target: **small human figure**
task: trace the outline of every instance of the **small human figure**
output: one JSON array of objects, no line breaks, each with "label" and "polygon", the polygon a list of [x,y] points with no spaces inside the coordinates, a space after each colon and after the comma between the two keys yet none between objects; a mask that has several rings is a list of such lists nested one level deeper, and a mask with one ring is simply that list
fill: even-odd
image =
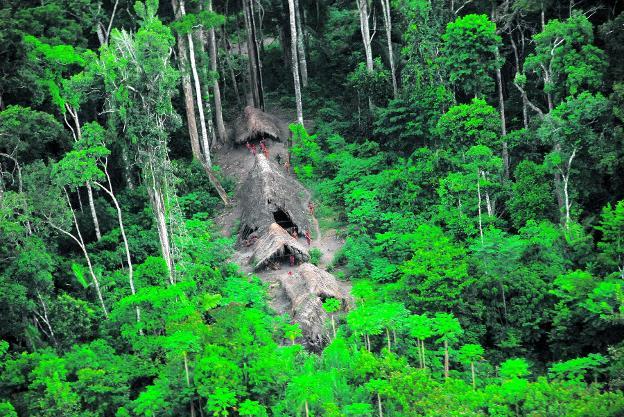
[{"label": "small human figure", "polygon": [[279,166],[282,162],[282,158],[281,154],[278,153],[276,156],[276,160]]},{"label": "small human figure", "polygon": [[269,159],[269,154],[268,147],[267,147],[264,139],[260,141],[260,147],[262,152],[267,159]]},{"label": "small human figure", "polygon": [[255,144],[251,144],[251,150],[253,155],[255,156],[256,154],[256,148]]},{"label": "small human figure", "polygon": [[246,146],[247,148],[250,152],[251,154],[251,146],[249,142],[246,142]]},{"label": "small human figure", "polygon": [[284,164],[285,169],[287,173],[289,172],[290,168],[290,164],[288,160],[286,160]]},{"label": "small human figure", "polygon": [[295,266],[295,257],[292,253],[290,256],[290,266],[293,267]]},{"label": "small human figure", "polygon": [[309,247],[311,244],[311,238],[309,230],[306,230],[304,234],[308,245]]},{"label": "small human figure", "polygon": [[308,204],[308,207],[311,215],[314,216],[314,205],[311,200]]},{"label": "small human figure", "polygon": [[292,228],[291,235],[294,239],[298,239],[298,236],[295,228]]}]

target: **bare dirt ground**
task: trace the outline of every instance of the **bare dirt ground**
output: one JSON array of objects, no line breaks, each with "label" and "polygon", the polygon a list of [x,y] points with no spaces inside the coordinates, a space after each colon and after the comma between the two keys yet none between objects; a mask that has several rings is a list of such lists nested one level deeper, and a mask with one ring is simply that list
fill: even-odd
[{"label": "bare dirt ground", "polygon": [[[231,236],[237,233],[237,228],[241,213],[238,192],[248,173],[253,166],[255,159],[249,150],[245,146],[239,147],[224,147],[216,151],[213,157],[215,164],[219,166],[225,175],[234,179],[237,185],[235,194],[230,205],[215,220],[224,235]],[[338,236],[335,230],[320,231],[317,218],[310,216],[311,222],[314,228],[314,239],[309,247],[319,249],[322,255],[319,261],[319,267],[325,269],[332,261],[335,255],[344,244],[344,240]],[[289,301],[285,300],[278,283],[277,277],[296,271],[298,265],[291,267],[287,261],[281,264],[279,270],[272,270],[256,271],[255,274],[268,284],[272,307],[279,315],[289,311]],[[232,262],[238,264],[245,273],[250,274],[254,273],[249,262],[253,252],[251,248],[239,246],[232,258]],[[283,143],[271,141],[267,141],[270,159],[276,161],[277,155],[281,155],[281,160],[285,161],[286,149]],[[350,290],[350,284],[346,282],[341,282],[345,289]],[[305,238],[300,238],[301,243],[305,245]],[[312,195],[308,193],[308,200]],[[303,202],[306,206],[308,201]]]}]

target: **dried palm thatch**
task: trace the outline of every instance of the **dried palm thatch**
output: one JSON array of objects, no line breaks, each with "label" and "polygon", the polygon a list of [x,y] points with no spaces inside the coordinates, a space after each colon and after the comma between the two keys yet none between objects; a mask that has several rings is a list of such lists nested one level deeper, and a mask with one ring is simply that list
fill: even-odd
[{"label": "dried palm thatch", "polygon": [[321,350],[329,340],[329,334],[326,324],[329,318],[328,314],[323,308],[323,301],[329,298],[334,298],[340,300],[345,311],[352,307],[353,303],[347,289],[343,288],[333,275],[309,263],[301,265],[293,275],[284,274],[278,278],[285,297],[290,301],[292,319],[300,325],[305,340],[305,344],[308,349],[316,351]]},{"label": "dried palm thatch", "polygon": [[290,134],[287,124],[276,116],[253,107],[247,106],[244,110],[242,115],[236,119],[233,137],[234,144],[242,144],[251,140],[258,140],[262,138],[270,138],[276,141],[280,141],[285,142],[289,138]]},{"label": "dried palm thatch", "polygon": [[300,243],[285,231],[282,227],[275,223],[270,225],[268,232],[256,242],[255,249],[251,258],[255,271],[267,266],[269,262],[274,261],[280,262],[293,255],[298,263],[307,262],[310,258],[308,250],[305,246]]},{"label": "dried palm thatch", "polygon": [[275,223],[285,229],[295,229],[299,235],[303,235],[304,231],[310,229],[307,213],[307,192],[295,179],[287,175],[280,166],[269,160],[262,154],[258,154],[254,164],[240,190],[238,195],[241,208],[241,218],[239,238],[241,241],[246,239],[253,233],[257,236],[261,236],[268,231],[270,226]]}]

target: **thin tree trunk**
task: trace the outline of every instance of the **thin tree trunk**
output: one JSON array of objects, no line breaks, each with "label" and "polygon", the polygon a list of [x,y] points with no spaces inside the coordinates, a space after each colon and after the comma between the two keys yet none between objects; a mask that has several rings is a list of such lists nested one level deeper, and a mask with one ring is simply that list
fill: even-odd
[{"label": "thin tree trunk", "polygon": [[475,362],[471,361],[471,369],[472,381],[473,389],[476,389],[476,385],[475,370],[474,363]]},{"label": "thin tree trunk", "polygon": [[[105,165],[104,170],[107,180],[108,188],[97,182],[94,184],[104,191],[111,199],[116,209],[120,231],[124,245],[126,260],[128,267],[128,277],[131,294],[135,295],[136,293],[133,276],[133,267],[129,245],[125,230],[121,208],[113,191],[112,184],[106,165]],[[136,306],[136,316],[137,322],[141,322],[141,315],[139,306]]]},{"label": "thin tree trunk", "polygon": [[382,404],[379,392],[377,392],[377,399],[378,407],[379,417],[383,417]]},{"label": "thin tree trunk", "polygon": [[388,50],[391,72],[393,88],[393,95],[395,99],[398,98],[398,88],[396,70],[395,66],[393,49],[392,42],[392,28],[390,0],[381,0],[383,19],[384,17],[384,25],[386,30],[386,34]]},{"label": "thin tree trunk", "polygon": [[[101,234],[100,229],[99,222],[95,208],[91,186],[88,182],[85,183],[87,190],[90,209],[92,220],[94,224],[95,232],[97,241],[101,240]],[[77,141],[81,140],[82,136],[82,132],[77,110],[68,104],[64,105],[71,116],[74,122],[74,129],[71,130],[74,135],[74,139]]]},{"label": "thin tree trunk", "polygon": [[309,410],[308,401],[306,398],[305,403],[305,413],[306,417],[309,417]]},{"label": "thin tree trunk", "polygon": [[[374,69],[373,62],[371,40],[369,24],[368,0],[356,0],[358,8],[360,21],[360,26],[363,43],[365,52],[366,66],[369,72],[373,72]],[[373,109],[373,105],[372,100],[369,96],[368,101],[369,109],[372,113]]]},{"label": "thin tree trunk", "polygon": [[92,188],[90,182],[85,183],[87,189],[89,205],[91,214],[93,221],[95,230],[96,238],[99,242],[101,239],[101,233],[98,219],[97,214],[94,203]]},{"label": "thin tree trunk", "polygon": [[[504,167],[504,178],[509,180],[510,163],[509,159],[508,144],[505,138],[507,134],[506,123],[505,108],[503,92],[503,88],[501,70],[497,67],[496,71],[496,75],[498,90],[499,107],[501,122],[501,131],[503,139],[502,145],[503,147],[502,152],[502,156]],[[496,50],[497,60],[499,55],[498,48]]]},{"label": "thin tree trunk", "polygon": [[[210,149],[205,119],[200,80],[197,70],[195,58],[194,42],[191,31],[187,35],[187,41],[189,49],[189,55],[194,83],[195,89],[195,97],[197,105],[200,121],[201,134],[204,156],[204,163],[211,167]],[[185,14],[185,9],[184,0],[179,1],[180,16],[181,14],[182,18]]]},{"label": "thin tree trunk", "polygon": [[150,160],[149,174],[151,177],[152,184],[147,187],[149,196],[154,213],[161,247],[161,254],[167,265],[169,276],[169,281],[172,286],[175,282],[174,271],[175,271],[173,259],[171,251],[171,243],[169,235],[169,232],[166,221],[166,209],[162,193],[162,191],[156,182],[156,173]]},{"label": "thin tree trunk", "polygon": [[252,35],[254,50],[255,67],[257,72],[256,77],[258,84],[257,88],[258,88],[259,105],[260,109],[265,110],[264,95],[264,89],[262,71],[262,63],[260,53],[259,44],[263,45],[263,40],[262,35],[260,41],[258,41],[257,32],[257,28],[254,8],[253,3],[254,0],[249,0],[249,9],[250,19],[252,31]]},{"label": "thin tree trunk", "polygon": [[388,350],[391,351],[391,344],[390,333],[388,328],[386,328],[387,344]]},{"label": "thin tree trunk", "polygon": [[483,244],[484,241],[482,223],[482,210],[481,208],[482,202],[480,186],[480,173],[478,168],[477,170],[477,185],[478,207],[478,220],[481,243]]},{"label": "thin tree trunk", "polygon": [[297,54],[297,34],[295,18],[295,9],[294,0],[288,0],[289,8],[289,13],[291,36],[291,41],[292,69],[294,82],[297,116],[297,120],[299,124],[304,125],[302,110],[302,102],[300,86],[299,69]]},{"label": "thin tree trunk", "polygon": [[334,340],[336,337],[336,331],[334,315],[333,313],[331,316],[331,321],[333,333]]},{"label": "thin tree trunk", "polygon": [[[227,46],[227,39],[225,39],[226,45],[226,56],[227,64],[232,82],[235,94],[238,108],[241,104],[239,91],[235,73],[231,59],[231,54],[230,50]],[[222,36],[227,37],[225,30]]]},{"label": "thin tree trunk", "polygon": [[39,315],[42,320],[48,329],[50,334],[50,338],[56,347],[58,346],[58,342],[56,339],[55,334],[53,328],[49,319],[48,313],[47,306],[39,291],[40,290],[36,290],[37,296],[41,304],[43,311],[43,317],[35,311],[36,314]]},{"label": "thin tree trunk", "polygon": [[[190,390],[191,386],[189,372],[188,362],[187,358],[187,354],[185,351],[183,354],[184,364],[186,379],[187,386]],[[191,398],[190,405],[190,413],[191,417],[195,417],[195,407],[193,398]]]},{"label": "thin tree trunk", "polygon": [[[221,93],[218,78],[215,76],[213,87],[213,92],[215,104],[215,114],[218,137],[221,143],[226,143],[226,135],[222,112]],[[211,64],[211,69],[214,73],[218,73],[217,63],[217,59],[216,36],[214,27],[211,27],[208,32],[210,58]],[[212,4],[212,0],[208,0],[208,8],[209,12],[213,12]]]},{"label": "thin tree trunk", "polygon": [[301,16],[299,0],[294,0],[295,4],[295,16],[297,36],[297,53],[299,66],[301,74],[301,81],[303,88],[307,87],[308,83],[308,79],[307,62],[305,53],[304,38],[301,21]]},{"label": "thin tree trunk", "polygon": [[[203,161],[199,139],[199,135],[196,122],[194,99],[191,83],[191,79],[188,70],[188,53],[186,44],[183,36],[177,35],[178,59],[178,63],[181,74],[185,106],[185,110],[193,157],[199,161]],[[172,0],[171,2],[177,20],[182,16],[180,8],[177,0]]]},{"label": "thin tree trunk", "polygon": [[446,339],[444,342],[444,375],[445,379],[448,379],[449,375],[449,355],[448,342]]},{"label": "thin tree trunk", "polygon": [[[508,144],[505,138],[507,133],[506,128],[505,106],[504,99],[502,77],[500,68],[497,64],[496,71],[496,76],[498,93],[500,117],[501,119],[501,130],[503,141],[502,157],[504,166],[504,178],[509,180],[509,163]],[[496,3],[493,1],[491,16],[492,21],[496,22]],[[496,62],[500,60],[500,52],[497,46],[495,53]]]},{"label": "thin tree trunk", "polygon": [[360,26],[365,52],[366,66],[368,71],[373,71],[373,62],[370,32],[368,18],[369,20],[368,5],[368,0],[357,0],[357,2],[360,20]]},{"label": "thin tree trunk", "polygon": [[423,369],[427,368],[426,367],[426,363],[425,350],[424,340],[421,340],[421,345],[422,359]]},{"label": "thin tree trunk", "polygon": [[67,191],[64,189],[66,200],[72,215],[73,222],[76,229],[77,236],[76,236],[56,225],[48,219],[50,226],[69,237],[77,243],[81,249],[85,258],[91,278],[94,284],[95,289],[103,311],[105,318],[108,319],[108,312],[104,302],[99,283],[99,281],[93,269],[90,257],[87,251],[74,211],[71,205]]}]

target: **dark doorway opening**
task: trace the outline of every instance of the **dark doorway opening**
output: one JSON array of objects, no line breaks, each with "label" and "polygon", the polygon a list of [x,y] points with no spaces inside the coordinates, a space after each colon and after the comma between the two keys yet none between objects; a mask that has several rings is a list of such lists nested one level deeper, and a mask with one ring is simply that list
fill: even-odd
[{"label": "dark doorway opening", "polygon": [[294,228],[298,232],[298,227],[293,222],[289,215],[282,210],[278,209],[273,212],[273,216],[276,223],[286,230]]}]

